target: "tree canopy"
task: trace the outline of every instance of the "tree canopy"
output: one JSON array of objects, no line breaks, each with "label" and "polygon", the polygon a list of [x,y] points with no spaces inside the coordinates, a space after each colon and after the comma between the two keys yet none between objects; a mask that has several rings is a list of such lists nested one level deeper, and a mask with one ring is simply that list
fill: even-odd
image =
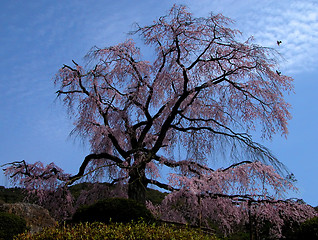
[{"label": "tree canopy", "polygon": [[[72,183],[88,171],[95,169],[94,173],[98,175],[106,174],[113,182],[129,180],[129,197],[143,202],[144,196],[143,188],[151,183],[171,191],[171,186],[158,182],[158,168],[161,164],[171,168],[180,168],[183,174],[197,174],[206,169],[209,162],[209,155],[217,153],[216,146],[223,145],[230,146],[233,154],[244,153],[240,160],[261,161],[278,166],[279,162],[268,149],[258,143],[254,142],[250,133],[260,126],[263,138],[271,138],[275,133],[287,134],[287,122],[290,117],[289,106],[284,99],[284,94],[293,90],[292,78],[276,73],[277,66],[275,50],[254,44],[252,37],[244,42],[237,41],[240,32],[229,27],[231,20],[220,14],[201,18],[194,17],[184,6],[174,5],[168,14],[156,20],[150,25],[142,27],[138,25],[133,34],[140,36],[142,40],[154,50],[154,59],[150,61],[143,60],[140,50],[132,39],[111,47],[100,48],[94,47],[87,55],[85,68],[74,61],[72,65],[64,65],[59,71],[55,79],[58,97],[62,99],[74,121],[75,126],[73,133],[89,141],[92,153],[86,157],[80,167],[78,174],[67,179]],[[179,143],[188,153],[185,159],[175,159],[173,152]],[[58,175],[62,170],[51,171],[52,175]]]},{"label": "tree canopy", "polygon": [[[277,73],[276,51],[254,44],[252,37],[244,42],[237,41],[239,31],[229,27],[231,20],[220,14],[202,18],[196,18],[183,6],[175,5],[167,14],[145,27],[138,26],[134,34],[138,34],[154,51],[154,61],[143,60],[140,50],[132,39],[111,47],[101,48],[94,47],[87,55],[85,68],[73,61],[73,66],[64,65],[57,74],[55,82],[59,89],[57,93],[64,103],[75,121],[74,133],[89,141],[92,153],[85,158],[77,175],[70,178],[71,182],[84,174],[88,164],[92,169],[99,168],[95,173],[102,174],[106,173],[112,181],[129,180],[129,197],[143,201],[144,193],[143,189],[149,182],[165,189],[172,190],[171,186],[157,182],[158,166],[163,165],[172,168],[180,168],[184,174],[195,174],[206,168],[210,155],[215,154],[216,148],[221,144],[231,146],[233,155],[243,152],[244,160],[260,160],[277,166],[278,161],[267,148],[253,141],[250,132],[260,126],[263,138],[269,138],[276,133],[287,134],[287,122],[290,117],[289,106],[284,99],[283,94],[292,90],[292,78]],[[177,144],[183,146],[188,152],[186,159],[175,159],[173,153]]]}]

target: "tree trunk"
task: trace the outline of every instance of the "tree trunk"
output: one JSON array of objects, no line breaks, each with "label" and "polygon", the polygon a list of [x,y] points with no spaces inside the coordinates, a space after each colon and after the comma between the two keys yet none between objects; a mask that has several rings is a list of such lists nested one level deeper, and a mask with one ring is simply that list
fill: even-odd
[{"label": "tree trunk", "polygon": [[145,164],[141,164],[143,165],[137,167],[137,166],[130,171],[129,176],[130,177],[128,183],[128,195],[129,199],[132,199],[144,205],[145,205],[146,199],[146,194],[147,184],[145,172]]}]

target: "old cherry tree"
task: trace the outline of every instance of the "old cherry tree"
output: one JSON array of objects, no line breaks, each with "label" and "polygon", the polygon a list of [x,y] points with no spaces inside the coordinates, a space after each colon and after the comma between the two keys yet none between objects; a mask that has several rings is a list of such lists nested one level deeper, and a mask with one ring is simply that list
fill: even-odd
[{"label": "old cherry tree", "polygon": [[[16,162],[7,168],[7,174],[11,174],[15,180],[20,179],[22,184],[36,189],[57,187],[59,183],[71,184],[85,175],[94,177],[107,176],[111,182],[128,182],[128,197],[145,203],[145,191],[148,184],[153,184],[163,189],[174,190],[176,185],[163,183],[158,180],[160,167],[164,166],[175,169],[184,177],[194,177],[198,178],[208,170],[210,155],[218,154],[219,146],[230,147],[232,155],[241,161],[243,165],[258,161],[280,168],[280,164],[267,148],[257,143],[252,139],[251,132],[256,129],[260,130],[263,138],[268,138],[277,133],[287,135],[287,122],[290,117],[289,106],[284,99],[284,94],[293,90],[292,78],[275,72],[278,68],[275,50],[254,44],[252,37],[244,42],[236,40],[241,36],[238,30],[230,28],[231,20],[220,14],[201,18],[194,17],[185,7],[175,5],[167,14],[147,26],[138,26],[132,34],[140,36],[144,43],[153,49],[153,57],[150,61],[144,60],[140,50],[132,39],[114,46],[102,48],[95,47],[87,54],[85,68],[73,60],[73,65],[64,65],[56,76],[55,83],[58,88],[57,95],[63,101],[75,123],[73,133],[88,141],[91,148],[91,154],[87,155],[75,176],[64,174],[62,170],[53,164],[43,167],[40,163],[30,164],[24,162]],[[175,149],[178,145],[187,152],[182,159],[175,157]]]}]

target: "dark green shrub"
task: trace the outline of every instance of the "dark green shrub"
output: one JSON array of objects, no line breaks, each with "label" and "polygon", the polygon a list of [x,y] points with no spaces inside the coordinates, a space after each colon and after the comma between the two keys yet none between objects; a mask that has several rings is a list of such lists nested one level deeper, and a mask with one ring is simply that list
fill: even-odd
[{"label": "dark green shrub", "polygon": [[223,239],[228,240],[249,240],[250,238],[250,234],[247,232],[236,232],[238,233],[234,233],[229,236]]},{"label": "dark green shrub", "polygon": [[161,203],[164,198],[165,198],[168,193],[164,193],[157,190],[148,188],[146,192],[146,200],[150,201],[155,205],[157,205]]},{"label": "dark green shrub", "polygon": [[133,221],[131,220],[137,221],[142,218],[144,221],[149,222],[153,221],[153,217],[149,210],[143,205],[129,199],[117,198],[108,199],[99,201],[92,205],[80,207],[73,216],[73,222],[102,222],[106,223],[113,222],[120,222],[125,223]]},{"label": "dark green shrub", "polygon": [[318,217],[314,217],[314,218],[307,220],[301,224],[299,228],[296,232],[296,234],[295,234],[297,239],[309,239],[313,240],[318,239]]},{"label": "dark green shrub", "polygon": [[22,188],[6,188],[2,187],[1,189],[0,187],[0,200],[4,201],[6,203],[11,203],[22,202],[26,195]]},{"label": "dark green shrub", "polygon": [[6,213],[4,212],[0,212],[0,239],[3,239],[8,240],[13,238],[13,236],[24,232],[27,229],[25,220],[13,214]]}]

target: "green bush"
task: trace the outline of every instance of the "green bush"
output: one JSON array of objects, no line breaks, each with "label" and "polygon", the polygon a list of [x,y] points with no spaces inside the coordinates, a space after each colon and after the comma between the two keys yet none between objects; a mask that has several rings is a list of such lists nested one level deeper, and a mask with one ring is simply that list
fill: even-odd
[{"label": "green bush", "polygon": [[246,232],[236,232],[238,233],[234,233],[229,236],[224,238],[224,240],[249,240],[250,238],[250,234]]},{"label": "green bush", "polygon": [[3,239],[8,240],[13,238],[13,236],[24,232],[27,229],[25,220],[13,214],[6,213],[4,212],[0,212],[0,239]]},{"label": "green bush", "polygon": [[114,222],[118,222],[127,223],[133,220],[137,221],[141,218],[147,222],[151,222],[155,219],[150,212],[145,206],[134,201],[129,199],[117,198],[108,199],[99,201],[92,205],[80,207],[75,213],[73,217],[72,221],[76,223],[81,222],[101,222],[105,223]]},{"label": "green bush", "polygon": [[299,228],[296,232],[296,234],[295,234],[297,239],[310,239],[315,240],[313,239],[318,239],[318,217],[314,217],[314,218],[307,220],[301,224]]},{"label": "green bush", "polygon": [[146,192],[146,200],[150,201],[155,205],[157,205],[161,203],[168,193],[164,193],[157,190],[148,188]]},{"label": "green bush", "polygon": [[22,202],[26,195],[23,189],[21,188],[7,188],[1,187],[0,190],[0,200],[1,200],[6,203],[11,203]]},{"label": "green bush", "polygon": [[153,224],[149,225],[143,222],[123,224],[121,223],[114,223],[107,225],[95,222],[96,223],[82,223],[71,226],[64,225],[44,230],[40,233],[32,234],[26,233],[19,235],[17,239],[22,240],[55,240],[78,239],[86,240],[90,239],[99,240],[115,239],[117,240],[136,239],[149,240],[147,239],[156,240],[168,239],[181,240],[217,240],[218,238],[204,233],[199,230],[188,228],[180,228],[164,225],[157,225]]}]

